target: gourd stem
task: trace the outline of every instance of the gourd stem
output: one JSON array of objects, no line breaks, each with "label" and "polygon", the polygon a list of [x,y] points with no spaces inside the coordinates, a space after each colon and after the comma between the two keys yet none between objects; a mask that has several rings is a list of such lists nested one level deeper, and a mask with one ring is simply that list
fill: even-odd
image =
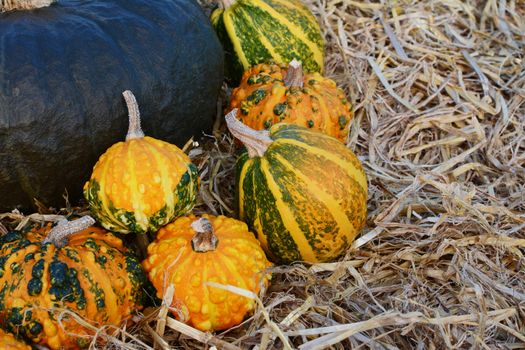
[{"label": "gourd stem", "polygon": [[286,75],[284,79],[285,86],[290,87],[298,87],[302,88],[304,84],[303,79],[303,71],[301,62],[300,62],[295,59],[293,59],[289,64],[289,66]]},{"label": "gourd stem", "polygon": [[95,220],[89,216],[85,216],[81,218],[73,221],[63,220],[59,221],[57,225],[51,230],[43,241],[44,244],[49,243],[53,243],[58,249],[66,245],[68,240],[69,236],[75,233],[79,232],[88,228],[95,224]]},{"label": "gourd stem", "polygon": [[191,241],[193,251],[198,252],[205,252],[212,251],[216,249],[218,244],[218,239],[214,232],[212,225],[209,219],[205,218],[200,218],[191,224],[192,229],[196,232]]},{"label": "gourd stem", "polygon": [[257,131],[252,129],[241,122],[236,117],[238,109],[234,109],[224,117],[228,127],[233,136],[240,140],[246,147],[250,158],[263,156],[270,145],[274,141],[270,138],[268,130]]},{"label": "gourd stem", "polygon": [[57,0],[0,0],[0,12],[5,12],[17,10],[30,10],[49,6]]},{"label": "gourd stem", "polygon": [[126,137],[126,141],[142,138],[145,136],[141,128],[141,123],[140,114],[137,101],[135,97],[131,91],[127,90],[123,92],[123,95],[128,109],[129,117],[129,127],[128,132]]},{"label": "gourd stem", "polygon": [[219,3],[224,10],[225,8],[225,10],[232,6],[236,1],[237,0],[219,0]]}]

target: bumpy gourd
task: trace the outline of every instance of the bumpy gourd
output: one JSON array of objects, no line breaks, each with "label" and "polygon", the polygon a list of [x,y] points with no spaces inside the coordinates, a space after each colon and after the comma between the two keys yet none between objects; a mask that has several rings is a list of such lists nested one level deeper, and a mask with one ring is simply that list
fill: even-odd
[{"label": "bumpy gourd", "polygon": [[299,0],[219,0],[221,6],[212,13],[211,21],[225,50],[226,76],[233,84],[237,84],[242,75],[243,71],[257,64],[271,61],[286,64],[293,59],[301,60],[307,72],[322,72],[324,63],[324,40],[316,19],[309,9]]},{"label": "bumpy gourd", "polygon": [[236,109],[226,116],[228,126],[233,135],[243,142],[247,149],[238,157],[236,173],[238,214],[258,236],[262,246],[272,259],[279,262],[289,263],[294,261],[323,262],[333,261],[346,251],[350,244],[365,224],[367,213],[367,180],[360,161],[344,144],[329,136],[297,125],[281,123],[272,126],[269,130],[257,131],[249,128],[236,119]]},{"label": "bumpy gourd", "polygon": [[99,159],[95,166],[90,180],[84,185],[84,195],[94,216],[106,229],[121,233],[143,233],[153,231],[191,210],[196,202],[199,183],[198,169],[184,152],[175,145],[146,136],[140,126],[140,116],[136,100],[130,90],[123,93],[129,110],[129,130],[125,142],[119,142],[110,147]]},{"label": "bumpy gourd", "polygon": [[70,222],[60,223],[52,229],[51,225],[19,231],[12,231],[0,237],[0,325],[31,342],[47,346],[51,349],[78,349],[88,344],[91,339],[79,336],[93,334],[78,322],[67,311],[73,312],[96,327],[107,325],[119,326],[123,322],[130,319],[133,311],[141,309],[146,299],[144,288],[147,278],[136,257],[126,249],[120,239],[104,230],[96,227],[90,227],[95,222],[89,216]]},{"label": "bumpy gourd", "polygon": [[324,77],[318,73],[304,74],[300,62],[294,60],[288,66],[272,64],[261,64],[254,67],[244,73],[240,86],[233,91],[229,109],[239,108],[240,112],[238,116],[243,123],[256,130],[268,129],[273,125],[280,122],[291,123],[321,131],[344,142],[347,140],[353,115],[352,106],[341,89],[337,87],[334,81]]},{"label": "bumpy gourd", "polygon": [[173,283],[175,292],[172,304],[178,318],[203,331],[223,330],[241,323],[246,314],[254,309],[255,300],[205,284],[209,282],[235,286],[258,294],[262,285],[267,285],[269,277],[263,271],[270,266],[259,243],[243,222],[222,216],[203,215],[200,219],[191,215],[176,220],[160,230],[155,241],[148,246],[148,258],[142,263],[157,291],[158,298],[162,298],[167,287]]},{"label": "bumpy gourd", "polygon": [[0,349],[5,350],[31,350],[31,347],[24,343],[16,339],[12,334],[4,332],[1,328],[0,330]]}]

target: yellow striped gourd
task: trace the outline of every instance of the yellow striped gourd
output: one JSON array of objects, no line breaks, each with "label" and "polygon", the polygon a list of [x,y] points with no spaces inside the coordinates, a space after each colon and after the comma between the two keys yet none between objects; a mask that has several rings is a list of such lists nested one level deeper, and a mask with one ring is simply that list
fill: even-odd
[{"label": "yellow striped gourd", "polygon": [[305,70],[309,72],[322,72],[324,57],[324,41],[317,20],[307,7],[298,0],[220,0],[221,6],[212,13],[211,21],[225,50],[226,75],[233,83],[237,83],[241,78],[243,71],[257,64],[273,62],[286,64],[295,59],[301,61]]},{"label": "yellow striped gourd", "polygon": [[198,170],[186,154],[175,145],[143,135],[140,125],[140,117],[136,100],[130,90],[123,93],[129,110],[130,124],[125,142],[119,142],[110,147],[99,159],[94,167],[91,179],[84,185],[84,195],[88,202],[91,212],[106,229],[121,233],[142,233],[156,231],[162,226],[191,210],[195,204],[198,191],[199,181]]},{"label": "yellow striped gourd", "polygon": [[236,119],[236,108],[225,117],[230,130],[234,136],[244,143],[247,150],[240,155],[237,161],[236,175],[238,212],[240,219],[246,222],[253,232],[257,233],[262,246],[274,261],[289,263],[294,261],[323,262],[332,261],[345,252],[358,233],[365,225],[367,213],[367,179],[361,164],[357,157],[338,140],[320,132],[296,125],[280,123],[273,126],[268,130],[256,131],[249,128]]}]

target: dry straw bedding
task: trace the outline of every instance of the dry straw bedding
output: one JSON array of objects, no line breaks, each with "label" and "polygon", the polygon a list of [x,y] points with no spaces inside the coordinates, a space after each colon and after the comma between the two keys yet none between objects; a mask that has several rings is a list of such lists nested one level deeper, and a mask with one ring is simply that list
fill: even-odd
[{"label": "dry straw bedding", "polygon": [[[331,264],[280,266],[273,268],[273,283],[263,296],[256,313],[237,328],[215,335],[198,332],[166,316],[168,309],[153,310],[136,318],[137,324],[125,330],[102,329],[98,338],[110,341],[92,348],[121,349],[152,349],[156,339],[158,349],[199,349],[216,346],[221,349],[317,349],[327,347],[338,349],[443,349],[447,348],[514,349],[525,347],[525,0],[453,0],[395,1],[305,0],[319,19],[327,42],[326,71],[349,95],[355,106],[355,116],[348,145],[362,160],[369,178],[368,226],[343,259]],[[233,215],[234,164],[233,143],[219,117],[213,134],[205,137],[200,146],[191,145],[187,151],[202,171],[202,197],[196,211]],[[12,214],[1,221],[8,227],[18,224],[22,217]],[[229,90],[226,86],[220,102],[226,103]],[[200,1],[209,12],[211,1]],[[222,118],[222,106],[218,104],[218,115]]]}]

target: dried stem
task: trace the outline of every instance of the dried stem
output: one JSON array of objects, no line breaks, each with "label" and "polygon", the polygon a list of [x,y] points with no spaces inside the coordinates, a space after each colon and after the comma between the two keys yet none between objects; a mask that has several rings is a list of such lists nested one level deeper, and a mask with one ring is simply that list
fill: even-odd
[{"label": "dried stem", "polygon": [[93,218],[89,216],[85,216],[81,218],[73,221],[63,220],[59,221],[57,225],[49,232],[43,243],[53,243],[56,247],[60,248],[66,245],[69,237],[71,235],[86,229],[92,226],[96,222]]},{"label": "dried stem", "polygon": [[288,68],[287,73],[284,79],[285,86],[290,87],[298,87],[302,88],[304,84],[303,79],[303,71],[301,62],[300,62],[295,59],[293,59],[289,64]]},{"label": "dried stem", "polygon": [[257,131],[250,128],[236,118],[237,113],[237,109],[234,109],[224,117],[228,127],[233,136],[240,140],[246,147],[250,157],[262,157],[265,153],[269,146],[274,141],[270,138],[268,130]]},{"label": "dried stem", "polygon": [[126,141],[142,138],[145,136],[141,128],[141,123],[140,114],[137,101],[135,97],[131,91],[127,90],[123,92],[123,95],[127,105],[129,116],[129,127],[128,132],[126,137]]},{"label": "dried stem", "polygon": [[226,10],[227,9],[231,7],[236,1],[237,0],[219,0],[219,4],[222,8]]},{"label": "dried stem", "polygon": [[192,249],[196,252],[204,253],[210,251],[216,250],[218,243],[218,239],[214,232],[213,227],[209,219],[205,218],[200,218],[191,224],[192,229],[196,232],[192,239]]},{"label": "dried stem", "polygon": [[57,0],[0,0],[0,12],[6,12],[18,10],[30,10],[49,6]]}]

